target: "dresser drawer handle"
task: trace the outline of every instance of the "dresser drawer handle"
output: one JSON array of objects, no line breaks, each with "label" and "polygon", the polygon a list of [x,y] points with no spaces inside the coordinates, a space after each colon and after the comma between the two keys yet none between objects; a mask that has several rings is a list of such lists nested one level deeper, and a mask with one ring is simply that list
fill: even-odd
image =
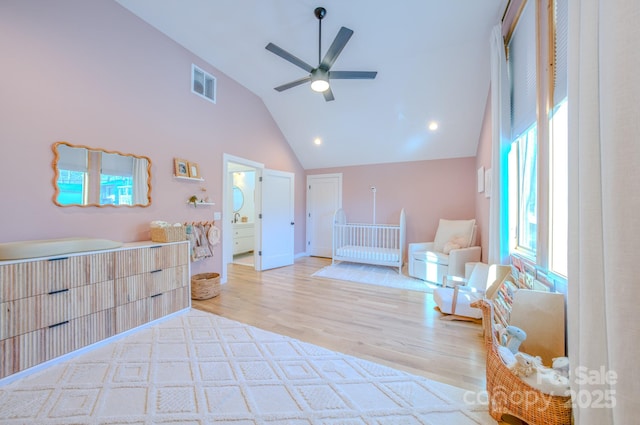
[{"label": "dresser drawer handle", "polygon": [[155,298],[160,296],[164,294],[163,293],[159,293],[159,294],[152,295],[151,298]]},{"label": "dresser drawer handle", "polygon": [[160,272],[163,270],[161,269],[156,269],[158,270],[154,270],[149,273],[155,273]]},{"label": "dresser drawer handle", "polygon": [[152,246],[148,247],[151,249],[155,249],[160,248],[163,246],[161,245],[154,245],[156,246]]},{"label": "dresser drawer handle", "polygon": [[55,258],[49,259],[46,261],[57,261],[66,260],[70,258],[68,257],[58,257],[60,258]]},{"label": "dresser drawer handle", "polygon": [[49,292],[49,293],[47,294],[52,295],[60,293],[68,292],[69,291],[68,287],[67,289],[63,289]]},{"label": "dresser drawer handle", "polygon": [[52,325],[49,326],[49,329],[64,325],[69,323],[69,320],[68,320]]}]

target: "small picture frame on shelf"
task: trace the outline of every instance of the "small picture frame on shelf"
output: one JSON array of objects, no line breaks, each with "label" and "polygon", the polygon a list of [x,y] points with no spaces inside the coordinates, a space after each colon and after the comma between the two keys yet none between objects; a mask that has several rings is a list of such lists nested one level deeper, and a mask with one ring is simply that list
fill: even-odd
[{"label": "small picture frame on shelf", "polygon": [[200,179],[201,177],[198,164],[193,162],[188,162],[189,177],[194,178]]},{"label": "small picture frame on shelf", "polygon": [[178,158],[174,158],[174,172],[175,176],[185,177],[189,177],[189,164],[186,160]]}]

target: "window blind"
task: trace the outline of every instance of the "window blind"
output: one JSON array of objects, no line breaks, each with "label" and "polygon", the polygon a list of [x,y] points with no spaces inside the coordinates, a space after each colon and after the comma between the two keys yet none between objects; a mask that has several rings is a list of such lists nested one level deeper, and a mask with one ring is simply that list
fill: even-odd
[{"label": "window blind", "polygon": [[57,165],[58,169],[80,172],[87,172],[88,166],[88,162],[87,149],[84,148],[70,147],[66,145],[59,144],[57,147],[58,153],[58,161]]},{"label": "window blind", "polygon": [[525,5],[513,33],[509,46],[509,68],[511,88],[511,139],[514,140],[536,122],[536,23],[535,2],[529,0]]},{"label": "window blind", "polygon": [[132,177],[133,173],[133,157],[115,154],[101,153],[101,173],[107,175],[128,177]]},{"label": "window blind", "polygon": [[555,0],[554,14],[555,28],[555,48],[554,57],[555,57],[553,102],[554,106],[558,105],[563,99],[567,97],[567,55],[568,33],[568,0]]}]

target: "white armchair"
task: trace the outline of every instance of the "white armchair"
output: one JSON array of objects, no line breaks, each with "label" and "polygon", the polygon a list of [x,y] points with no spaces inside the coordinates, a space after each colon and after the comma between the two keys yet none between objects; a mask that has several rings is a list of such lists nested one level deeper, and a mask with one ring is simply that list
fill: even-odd
[{"label": "white armchair", "polygon": [[511,271],[510,266],[497,265],[495,264],[490,265],[483,263],[477,263],[473,267],[469,275],[464,279],[459,280],[456,285],[452,288],[447,287],[435,288],[433,292],[433,298],[441,313],[446,314],[441,319],[451,320],[456,319],[460,320],[475,319],[479,319],[483,316],[480,308],[471,307],[471,303],[484,298],[493,299],[500,285],[506,277],[510,275]]},{"label": "white armchair", "polygon": [[411,243],[408,247],[408,272],[410,276],[441,285],[446,276],[452,276],[465,277],[465,263],[481,261],[481,247],[476,245],[476,239],[477,227],[474,219],[468,220],[449,220],[441,219],[433,242],[417,243]]}]

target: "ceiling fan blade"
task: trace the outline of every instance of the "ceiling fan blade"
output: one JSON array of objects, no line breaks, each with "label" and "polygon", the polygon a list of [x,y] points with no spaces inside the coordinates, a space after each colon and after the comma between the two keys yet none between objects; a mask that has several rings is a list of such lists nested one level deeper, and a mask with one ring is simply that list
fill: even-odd
[{"label": "ceiling fan blade", "polygon": [[275,54],[310,73],[315,69],[310,65],[302,60],[291,54],[279,47],[272,43],[269,43],[265,48]]},{"label": "ceiling fan blade", "polygon": [[329,70],[336,60],[338,56],[341,52],[353,34],[353,31],[345,27],[341,27],[333,42],[326,53],[319,67],[326,70]]},{"label": "ceiling fan blade", "polygon": [[360,71],[329,71],[329,79],[374,79],[378,72]]},{"label": "ceiling fan blade", "polygon": [[327,102],[329,101],[333,101],[335,99],[333,94],[331,88],[330,88],[323,92],[324,97]]},{"label": "ceiling fan blade", "polygon": [[305,83],[311,80],[311,76],[307,76],[297,80],[287,83],[277,87],[275,87],[275,90],[281,92],[288,89]]}]

